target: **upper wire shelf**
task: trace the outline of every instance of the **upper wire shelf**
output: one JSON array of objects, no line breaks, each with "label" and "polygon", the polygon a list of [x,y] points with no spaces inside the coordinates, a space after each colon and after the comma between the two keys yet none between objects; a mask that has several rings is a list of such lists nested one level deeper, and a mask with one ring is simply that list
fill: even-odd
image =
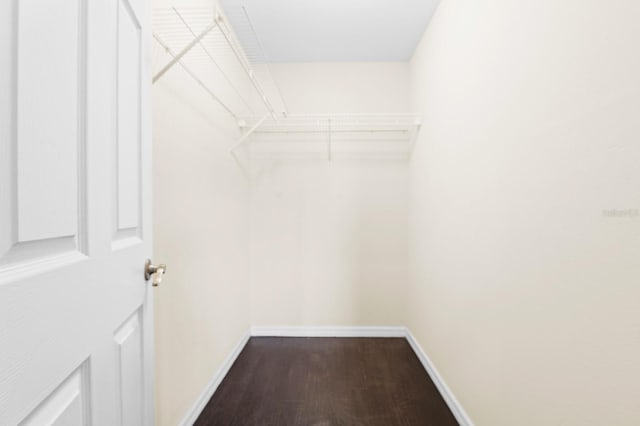
[{"label": "upper wire shelf", "polygon": [[[220,106],[236,119],[241,116],[267,113],[274,117],[278,114],[287,113],[281,107],[275,108],[266,93],[262,82],[235,36],[225,17],[219,9],[201,8],[182,8],[173,7],[154,9],[153,14],[153,37],[156,42],[153,54],[154,83],[175,66],[179,66],[205,90]],[[269,75],[270,81],[274,79]]]},{"label": "upper wire shelf", "polygon": [[239,42],[225,15],[217,8],[180,8],[172,7],[153,10],[153,37],[155,41],[153,55],[154,84],[174,67],[178,66],[205,90],[215,102],[236,120],[241,133],[240,139],[228,150],[241,167],[245,168],[235,152],[240,146],[248,146],[250,156],[291,154],[325,156],[329,160],[337,156],[376,156],[409,157],[421,126],[419,117],[413,114],[289,114],[282,94],[271,73],[268,60],[245,7],[237,8],[231,11],[235,26],[239,26],[243,43]]}]

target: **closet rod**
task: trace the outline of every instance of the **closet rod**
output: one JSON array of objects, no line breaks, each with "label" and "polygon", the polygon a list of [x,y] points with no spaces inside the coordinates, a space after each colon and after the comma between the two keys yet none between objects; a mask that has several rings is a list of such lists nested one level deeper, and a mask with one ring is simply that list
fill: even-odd
[{"label": "closet rod", "polygon": [[253,131],[250,133],[261,134],[312,134],[341,133],[403,133],[407,133],[410,131],[406,129],[337,129],[333,130],[327,129],[325,130],[263,130]]},{"label": "closet rod", "polygon": [[181,51],[177,54],[174,55],[173,59],[160,70],[152,79],[152,83],[154,83],[161,77],[174,65],[181,60],[183,56],[187,53],[207,35],[211,30],[217,26],[217,23],[214,21],[199,35],[191,42]]},{"label": "closet rod", "polygon": [[417,120],[418,116],[413,114],[405,113],[333,113],[325,114],[321,113],[311,114],[292,114],[287,118],[296,119],[300,119],[305,118],[323,120],[341,118],[383,118],[396,119],[400,118]]},{"label": "closet rod", "polygon": [[275,119],[275,114],[273,106],[272,106],[258,82],[257,82],[253,71],[247,64],[233,41],[227,33],[227,32],[232,33],[231,32],[225,21],[220,14],[216,18],[220,25],[220,30],[235,56],[238,61],[261,98],[271,116]]},{"label": "closet rod", "polygon": [[[323,144],[327,143],[327,139],[292,139],[284,140],[280,139],[276,140],[270,139],[258,139],[250,141],[252,145],[286,144],[294,144],[298,145],[309,144]],[[338,139],[332,138],[331,145],[332,143],[332,148],[341,144],[371,144],[390,143],[399,145],[407,143],[407,140],[400,140],[396,138],[374,139],[373,140],[369,139],[364,140],[360,139]]]},{"label": "closet rod", "polygon": [[[193,78],[209,95],[224,109],[235,119],[237,120],[237,115],[228,107],[224,103],[220,98],[216,96],[214,92],[209,89],[197,76],[197,75],[188,68],[185,64],[178,60],[177,62],[191,78]],[[177,56],[160,38],[157,34],[153,33],[153,36],[160,45],[164,48],[167,53],[175,59]]]}]

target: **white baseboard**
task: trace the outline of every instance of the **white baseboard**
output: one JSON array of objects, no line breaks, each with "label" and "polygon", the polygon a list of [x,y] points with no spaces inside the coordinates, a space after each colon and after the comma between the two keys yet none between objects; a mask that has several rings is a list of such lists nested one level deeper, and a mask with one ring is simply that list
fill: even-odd
[{"label": "white baseboard", "polygon": [[251,328],[251,336],[262,337],[406,337],[406,328],[402,326],[311,326],[307,327],[303,326],[255,326]]},{"label": "white baseboard", "polygon": [[472,421],[438,372],[426,353],[409,330],[402,326],[363,326],[359,327],[343,326],[322,326],[308,327],[286,326],[253,326],[241,339],[212,378],[194,404],[179,424],[181,426],[192,426],[214,393],[245,346],[251,336],[262,337],[405,337],[455,417],[461,426],[474,426]]},{"label": "white baseboard", "polygon": [[436,368],[431,361],[426,353],[417,341],[409,329],[406,329],[406,339],[420,361],[456,419],[461,426],[473,426],[473,423],[470,418],[443,379]]},{"label": "white baseboard", "polygon": [[181,426],[192,426],[205,407],[239,355],[242,351],[250,338],[250,333],[246,332],[227,357],[211,379],[196,401],[186,414],[183,419],[179,424]]}]

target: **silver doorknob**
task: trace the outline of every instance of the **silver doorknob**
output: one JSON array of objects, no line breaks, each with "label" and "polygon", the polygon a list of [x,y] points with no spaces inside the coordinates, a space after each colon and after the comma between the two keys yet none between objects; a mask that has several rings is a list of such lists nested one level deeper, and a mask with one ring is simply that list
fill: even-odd
[{"label": "silver doorknob", "polygon": [[157,287],[161,283],[162,277],[166,271],[166,264],[153,265],[150,259],[145,260],[145,266],[144,275],[146,282],[153,276],[152,286]]}]

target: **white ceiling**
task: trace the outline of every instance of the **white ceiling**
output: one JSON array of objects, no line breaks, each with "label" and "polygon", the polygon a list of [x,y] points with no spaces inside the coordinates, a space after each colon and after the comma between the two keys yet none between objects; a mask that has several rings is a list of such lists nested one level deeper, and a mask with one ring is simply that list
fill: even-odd
[{"label": "white ceiling", "polygon": [[[249,58],[255,62],[288,62],[403,61],[410,59],[439,0],[219,0]],[[258,42],[246,18],[245,9],[257,36]]]}]

